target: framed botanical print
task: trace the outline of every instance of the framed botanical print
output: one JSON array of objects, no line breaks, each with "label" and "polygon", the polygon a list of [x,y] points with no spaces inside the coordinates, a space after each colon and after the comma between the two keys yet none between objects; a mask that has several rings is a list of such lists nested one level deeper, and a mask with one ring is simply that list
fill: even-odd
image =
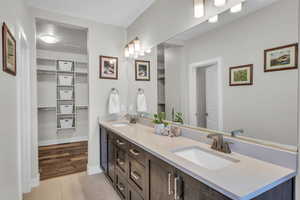
[{"label": "framed botanical print", "polygon": [[101,56],[100,57],[100,78],[103,79],[113,79],[117,80],[118,78],[118,59],[117,57]]},{"label": "framed botanical print", "polygon": [[3,71],[4,71],[12,75],[16,76],[17,67],[16,58],[16,41],[12,34],[5,23],[3,23],[2,30],[2,43],[3,61]]},{"label": "framed botanical print", "polygon": [[247,65],[245,65],[233,67],[230,67],[229,82],[230,82],[229,85],[231,86],[235,86],[252,85],[253,83],[253,65],[251,64]]},{"label": "framed botanical print", "polygon": [[298,67],[298,44],[290,44],[292,45],[288,45],[274,48],[265,50],[264,53],[264,71],[266,72],[279,71],[284,70],[297,69]]},{"label": "framed botanical print", "polygon": [[150,81],[150,61],[139,60],[135,60],[135,77],[136,81]]}]

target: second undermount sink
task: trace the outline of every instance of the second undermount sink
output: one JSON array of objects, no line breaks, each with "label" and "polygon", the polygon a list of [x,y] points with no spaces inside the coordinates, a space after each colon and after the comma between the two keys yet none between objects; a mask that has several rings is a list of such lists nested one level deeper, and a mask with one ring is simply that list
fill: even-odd
[{"label": "second undermount sink", "polygon": [[117,123],[113,123],[112,126],[115,127],[124,127],[129,126],[129,123],[127,122],[115,122]]},{"label": "second undermount sink", "polygon": [[200,166],[201,167],[211,170],[218,170],[229,166],[235,163],[239,162],[239,161],[229,157],[219,155],[213,152],[197,147],[186,147],[188,148],[179,149],[172,151],[174,154],[194,163],[195,164]]}]

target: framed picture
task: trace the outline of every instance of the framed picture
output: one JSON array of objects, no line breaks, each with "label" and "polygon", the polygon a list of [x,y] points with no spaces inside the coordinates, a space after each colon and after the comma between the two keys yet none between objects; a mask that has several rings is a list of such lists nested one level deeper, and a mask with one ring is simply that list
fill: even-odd
[{"label": "framed picture", "polygon": [[265,50],[264,53],[264,71],[266,72],[279,71],[284,70],[297,69],[298,67],[298,44],[290,44],[292,45],[283,46],[275,48]]},{"label": "framed picture", "polygon": [[2,38],[3,42],[2,43],[3,61],[3,71],[4,71],[12,75],[16,76],[17,69],[16,62],[16,41],[5,23],[3,23],[2,30]]},{"label": "framed picture", "polygon": [[252,85],[253,83],[253,65],[251,64],[247,65],[233,67],[230,67],[229,81],[230,81],[229,85],[231,86],[235,86]]},{"label": "framed picture", "polygon": [[150,61],[139,60],[135,60],[135,77],[136,81],[150,81]]},{"label": "framed picture", "polygon": [[117,57],[101,56],[100,57],[100,78],[103,79],[113,79],[117,80],[118,78],[118,59]]}]

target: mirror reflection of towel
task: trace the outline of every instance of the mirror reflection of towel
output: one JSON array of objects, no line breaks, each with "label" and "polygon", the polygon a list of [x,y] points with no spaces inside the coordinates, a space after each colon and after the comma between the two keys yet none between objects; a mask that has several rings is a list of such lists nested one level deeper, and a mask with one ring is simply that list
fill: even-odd
[{"label": "mirror reflection of towel", "polygon": [[144,93],[140,94],[138,94],[137,97],[137,112],[147,112],[147,107],[146,98]]},{"label": "mirror reflection of towel", "polygon": [[109,97],[109,106],[108,110],[109,114],[116,114],[120,113],[120,98],[118,93],[112,92]]}]

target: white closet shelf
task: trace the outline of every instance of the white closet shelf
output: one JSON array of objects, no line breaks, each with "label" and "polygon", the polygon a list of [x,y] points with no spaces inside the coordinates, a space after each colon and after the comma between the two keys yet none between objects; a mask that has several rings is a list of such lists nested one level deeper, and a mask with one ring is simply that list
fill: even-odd
[{"label": "white closet shelf", "polygon": [[[68,73],[73,74],[73,72],[71,71],[67,71],[51,70],[41,69],[37,69],[38,74],[48,74],[55,75],[57,73]],[[80,71],[75,71],[75,74],[80,75],[88,75],[88,72]]]},{"label": "white closet shelf", "polygon": [[57,128],[58,132],[60,130],[66,130],[77,129],[75,127],[71,127],[69,128]]},{"label": "white closet shelf", "polygon": [[89,106],[87,105],[77,105],[76,108],[76,109],[80,110],[78,109],[88,109]]},{"label": "white closet shelf", "polygon": [[77,114],[75,113],[67,114],[57,113],[57,116],[72,116]]}]

